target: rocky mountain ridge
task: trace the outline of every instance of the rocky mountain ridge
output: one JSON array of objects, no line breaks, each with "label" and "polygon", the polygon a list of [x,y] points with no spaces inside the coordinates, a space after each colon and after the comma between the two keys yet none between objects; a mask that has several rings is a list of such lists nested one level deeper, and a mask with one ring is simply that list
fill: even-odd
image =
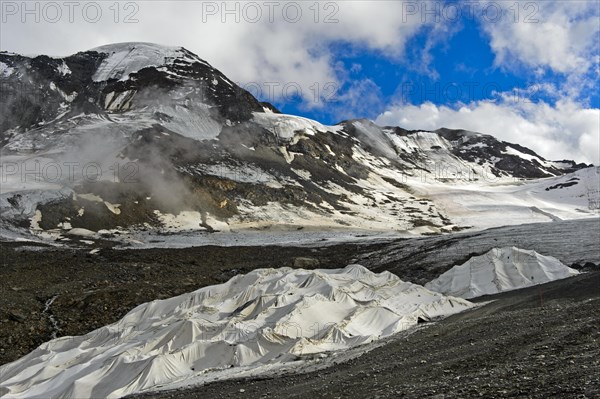
[{"label": "rocky mountain ridge", "polygon": [[[5,94],[0,102],[0,150],[3,155],[3,188],[0,201],[3,217],[16,225],[36,231],[68,231],[77,228],[94,232],[132,227],[215,231],[235,227],[259,229],[280,226],[415,231],[419,233],[437,233],[467,227],[453,222],[452,210],[430,197],[430,187],[486,187],[503,183],[514,184],[526,179],[550,178],[567,184],[565,177],[589,166],[571,161],[551,162],[521,145],[504,142],[484,134],[462,130],[410,131],[397,127],[381,127],[365,119],[344,121],[330,127],[305,118],[282,114],[270,104],[262,103],[187,49],[143,43],[123,43],[104,46],[63,58],[29,57],[0,52],[0,80]],[[32,170],[42,178],[27,180]],[[58,171],[49,179],[50,166]],[[565,186],[570,190],[582,188]]]}]

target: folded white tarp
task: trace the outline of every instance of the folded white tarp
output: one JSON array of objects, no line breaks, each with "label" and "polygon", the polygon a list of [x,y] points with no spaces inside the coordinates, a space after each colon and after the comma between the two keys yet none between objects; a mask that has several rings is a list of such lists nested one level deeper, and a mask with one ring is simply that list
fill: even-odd
[{"label": "folded white tarp", "polygon": [[526,250],[513,247],[493,248],[483,255],[473,257],[462,265],[455,266],[440,276],[424,286],[430,290],[448,295],[464,298],[472,298],[531,286],[569,277],[579,273],[575,270],[568,267],[555,258],[541,255],[533,250]]},{"label": "folded white tarp", "polygon": [[118,397],[188,380],[198,381],[202,375],[210,376],[211,372],[243,366],[255,367],[299,359],[304,355],[349,348],[387,336],[414,326],[419,318],[427,319],[456,313],[470,308],[472,304],[464,299],[448,297],[407,282],[388,272],[374,274],[358,264],[336,270],[262,269],[234,277],[224,284],[202,288],[194,292],[165,300],[155,301],[138,306],[119,321],[83,336],[58,338],[42,345],[30,354],[10,364],[0,367],[0,393],[13,398],[38,397],[53,398]]}]

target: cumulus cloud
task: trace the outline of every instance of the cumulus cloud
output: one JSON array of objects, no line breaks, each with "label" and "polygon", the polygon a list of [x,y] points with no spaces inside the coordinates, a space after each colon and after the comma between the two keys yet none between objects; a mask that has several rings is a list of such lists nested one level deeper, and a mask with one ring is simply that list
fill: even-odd
[{"label": "cumulus cloud", "polygon": [[[600,70],[598,66],[600,28],[598,3],[582,1],[564,2],[558,1],[528,3],[527,9],[521,8],[517,20],[514,15],[497,20],[481,19],[483,31],[488,35],[496,66],[514,71],[530,72],[541,82],[525,89],[514,89],[512,93],[495,93],[495,101],[473,101],[467,104],[458,103],[439,105],[428,102],[417,105],[403,103],[390,107],[376,118],[377,123],[387,125],[397,125],[410,129],[434,130],[443,127],[472,130],[493,135],[500,139],[525,145],[548,159],[561,159],[568,158],[583,162],[600,163],[600,110],[586,105],[591,90],[596,90]],[[555,83],[544,82],[544,78],[548,72],[561,75],[565,78]],[[529,101],[532,92],[546,96],[546,101]]]},{"label": "cumulus cloud", "polygon": [[505,96],[495,102],[487,101],[478,101],[453,107],[447,106],[439,106],[429,102],[418,105],[399,105],[391,107],[375,119],[379,125],[396,125],[409,129],[434,130],[443,127],[475,131],[492,135],[502,140],[520,144],[532,149],[545,158],[553,160],[572,159],[581,162],[600,164],[600,110],[585,107],[569,99],[558,100],[554,106],[543,102],[534,103],[524,100],[514,101]]},{"label": "cumulus cloud", "polygon": [[[235,81],[252,90],[257,83],[263,91],[259,97],[276,102],[286,96],[285,88],[297,84],[307,110],[325,109],[341,118],[373,116],[373,109],[383,109],[381,89],[370,80],[362,77],[355,81],[357,65],[340,65],[330,52],[331,44],[346,43],[351,49],[379,52],[401,64],[406,55],[407,42],[425,30],[428,36],[425,45],[409,54],[422,61],[406,68],[436,78],[436,71],[429,68],[432,46],[460,28],[460,24],[436,23],[423,19],[421,13],[406,13],[407,2],[358,1],[318,2],[276,2],[272,10],[264,2],[154,1],[120,2],[117,16],[114,2],[79,2],[70,22],[68,10],[63,7],[61,17],[52,22],[52,13],[43,15],[44,2],[3,1],[0,49],[28,54],[66,55],[112,42],[141,41],[184,46],[209,62]],[[600,75],[598,47],[598,3],[586,1],[528,2],[538,9],[532,17],[539,22],[525,23],[531,9],[520,3],[521,11],[517,22],[508,17],[498,21],[481,20],[482,28],[489,39],[496,66],[516,71],[525,70],[541,80],[544,92],[553,102],[516,103],[506,99],[441,106],[430,104],[390,106],[387,111],[376,118],[378,122],[418,129],[435,129],[443,126],[481,131],[531,147],[547,158],[569,158],[598,163],[598,138],[599,110],[584,106],[586,94],[595,89]],[[93,8],[84,16],[82,10],[90,3],[100,4],[102,17],[92,23]],[[5,8],[9,3],[18,7],[41,8],[36,12],[24,15],[22,8],[12,15]],[[542,82],[549,71],[565,76],[554,86]],[[335,104],[329,100],[330,91],[324,89],[332,82],[337,89]],[[422,8],[432,8],[432,1],[416,3]],[[257,4],[262,15],[258,16],[250,3]],[[296,12],[292,3],[301,5],[300,17]],[[414,56],[415,51],[421,51],[421,56]]]},{"label": "cumulus cloud", "polygon": [[[285,96],[284,89],[288,84],[298,84],[303,101],[317,107],[325,103],[315,96],[311,86],[316,84],[322,87],[331,82],[343,87],[345,74],[338,73],[327,47],[333,43],[342,42],[374,51],[380,51],[391,57],[401,58],[407,41],[425,26],[419,15],[406,15],[402,2],[376,1],[326,2],[292,2],[198,1],[162,2],[139,1],[134,3],[137,8],[124,9],[126,3],[119,3],[120,11],[116,23],[114,3],[108,2],[95,2],[101,5],[102,19],[93,23],[81,15],[85,2],[74,11],[74,22],[68,21],[66,8],[58,21],[50,23],[40,8],[40,23],[35,22],[34,15],[25,15],[26,22],[22,22],[23,10],[7,16],[1,27],[2,49],[24,53],[65,55],[112,42],[141,41],[172,45],[182,45],[206,60],[242,86],[262,85],[264,99],[274,101]],[[131,19],[139,22],[125,23],[123,19],[135,11]],[[21,7],[21,2],[11,2]]]},{"label": "cumulus cloud", "polygon": [[326,104],[328,113],[336,115],[338,122],[343,120],[359,118],[373,118],[377,116],[377,110],[383,109],[385,105],[380,88],[370,79],[354,80],[339,93],[338,92],[331,101]]},{"label": "cumulus cloud", "polygon": [[531,68],[542,68],[565,74],[582,74],[597,66],[599,23],[598,25],[599,11],[598,3],[591,1],[546,1],[527,3],[526,10],[521,8],[518,17],[504,18],[499,21],[482,20],[484,29],[490,38],[490,45],[496,56],[496,65],[512,67],[522,65]]}]

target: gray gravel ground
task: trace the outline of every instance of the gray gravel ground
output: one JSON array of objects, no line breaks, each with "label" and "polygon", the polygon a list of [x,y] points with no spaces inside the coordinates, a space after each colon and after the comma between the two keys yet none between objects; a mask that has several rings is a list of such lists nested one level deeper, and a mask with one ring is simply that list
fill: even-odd
[{"label": "gray gravel ground", "polygon": [[595,265],[600,265],[600,218],[587,219],[537,224],[528,224],[495,228],[476,232],[465,232],[448,235],[399,240],[377,249],[370,253],[359,254],[354,260],[374,271],[389,270],[403,279],[422,285],[448,270],[454,265],[463,263],[474,255],[480,255],[495,247],[514,246],[525,249],[532,249],[544,255],[556,257],[564,263],[579,269],[588,264],[587,270],[593,270]]},{"label": "gray gravel ground", "polygon": [[504,227],[477,232],[399,240],[389,243],[362,242],[313,248],[288,246],[242,247],[200,247],[180,249],[115,250],[104,243],[97,243],[100,251],[96,256],[75,248],[47,248],[24,243],[0,243],[0,364],[16,360],[53,336],[80,335],[117,320],[138,304],[195,290],[203,286],[224,282],[234,275],[262,267],[339,268],[356,261],[375,271],[389,270],[405,280],[423,284],[473,255],[483,253],[494,247],[513,245],[557,257],[566,264],[589,272],[570,279],[481,299],[495,302],[436,323],[426,323],[410,334],[401,334],[357,358],[341,358],[337,364],[319,371],[260,379],[227,381],[187,390],[144,395],[149,398],[314,398],[388,398],[531,397],[600,398],[600,336],[598,330],[600,315],[600,219]]}]

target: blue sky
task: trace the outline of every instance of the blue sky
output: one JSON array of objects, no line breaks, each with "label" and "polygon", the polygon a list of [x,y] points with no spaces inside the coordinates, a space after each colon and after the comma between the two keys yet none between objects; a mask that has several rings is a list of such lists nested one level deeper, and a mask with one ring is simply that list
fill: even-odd
[{"label": "blue sky", "polygon": [[[466,104],[482,100],[494,102],[499,100],[498,92],[510,93],[514,99],[539,103],[555,104],[561,97],[544,90],[546,85],[558,88],[567,83],[569,75],[544,66],[541,74],[538,66],[514,65],[510,67],[497,65],[495,53],[490,44],[490,37],[482,28],[482,23],[476,19],[464,17],[444,40],[437,39],[428,52],[428,65],[423,64],[423,50],[430,38],[426,26],[407,42],[405,55],[399,59],[388,56],[385,52],[342,41],[329,44],[328,49],[336,63],[340,62],[352,81],[328,87],[317,107],[306,106],[311,102],[297,96],[270,97],[268,91],[253,92],[266,101],[273,101],[283,112],[301,115],[327,123],[334,124],[351,113],[356,118],[365,117],[375,119],[391,103],[421,104],[428,102],[438,105]],[[380,102],[373,102],[367,110],[349,108],[346,112],[340,112],[336,105],[352,83],[356,81],[368,80],[372,82]],[[595,109],[600,107],[600,81],[594,69],[583,74],[592,85],[577,93],[573,98]],[[590,60],[598,56],[598,51],[589,53]]]},{"label": "blue sky", "polygon": [[[494,135],[500,139],[526,145],[549,159],[571,158],[579,161],[600,163],[600,1],[517,1],[371,0],[313,1],[189,1],[160,1],[80,2],[72,15],[66,9],[60,10],[58,17],[43,10],[47,2],[27,2],[33,13],[25,14],[21,2],[2,1],[2,23],[0,27],[0,49],[27,54],[66,55],[113,42],[140,41],[186,47],[263,100],[272,102],[284,112],[304,116],[329,124],[351,118],[369,118],[382,125],[397,125],[410,129],[464,128]],[[82,12],[91,4],[99,18],[94,19]]]}]

